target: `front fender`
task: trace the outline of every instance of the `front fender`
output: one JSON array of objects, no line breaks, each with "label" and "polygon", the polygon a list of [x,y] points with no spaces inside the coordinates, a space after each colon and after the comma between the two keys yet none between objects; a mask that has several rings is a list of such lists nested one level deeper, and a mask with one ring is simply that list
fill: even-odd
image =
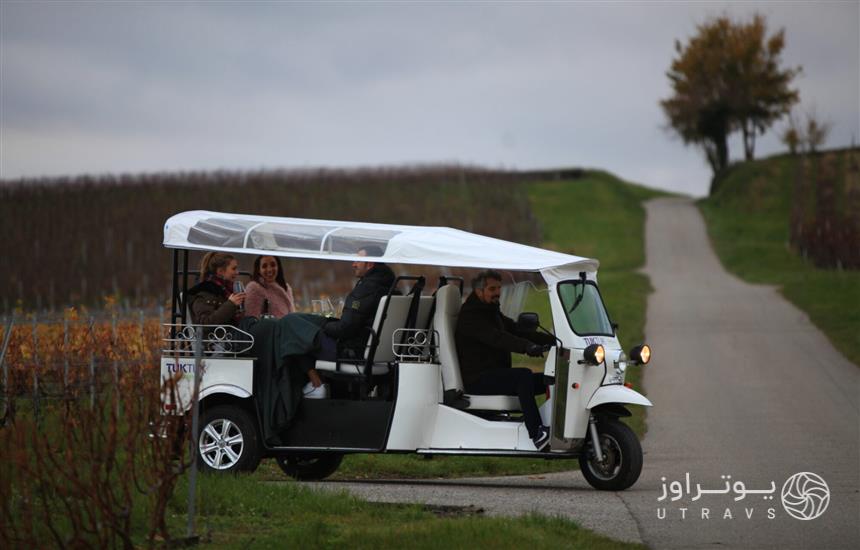
[{"label": "front fender", "polygon": [[587,406],[588,409],[592,409],[600,405],[608,403],[626,403],[647,406],[653,406],[651,402],[645,397],[639,393],[622,385],[600,386],[592,396]]}]

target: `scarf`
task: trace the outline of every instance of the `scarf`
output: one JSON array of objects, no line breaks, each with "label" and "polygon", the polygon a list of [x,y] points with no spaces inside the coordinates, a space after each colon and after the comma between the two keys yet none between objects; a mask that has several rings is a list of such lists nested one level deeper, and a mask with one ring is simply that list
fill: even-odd
[{"label": "scarf", "polygon": [[232,284],[217,275],[213,274],[208,274],[205,280],[211,282],[217,286],[218,286],[223,296],[228,299],[233,293]]}]

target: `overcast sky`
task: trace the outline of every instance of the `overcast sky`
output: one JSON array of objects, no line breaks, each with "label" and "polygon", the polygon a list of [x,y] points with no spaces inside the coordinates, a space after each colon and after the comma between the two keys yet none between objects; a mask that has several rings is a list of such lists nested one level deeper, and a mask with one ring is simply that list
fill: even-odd
[{"label": "overcast sky", "polygon": [[[797,81],[803,109],[814,108],[818,116],[834,123],[828,146],[847,146],[860,135],[860,2],[853,2],[449,3],[163,3],[0,2],[0,179],[27,176],[229,168],[244,169],[452,162],[507,168],[600,167],[642,184],[700,195],[707,191],[710,174],[700,150],[686,147],[667,132],[658,101],[671,93],[665,74],[673,56],[675,39],[685,41],[706,18],[724,13],[747,19],[755,10],[765,15],[771,30],[786,28],[783,66],[804,66]],[[758,155],[782,150],[774,129],[757,146]],[[732,141],[732,159],[742,156],[740,140]]]}]

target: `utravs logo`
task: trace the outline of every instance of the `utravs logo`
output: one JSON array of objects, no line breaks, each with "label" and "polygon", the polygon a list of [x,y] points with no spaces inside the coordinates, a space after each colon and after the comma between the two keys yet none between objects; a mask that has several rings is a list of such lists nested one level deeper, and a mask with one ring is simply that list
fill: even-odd
[{"label": "utravs logo", "polygon": [[[703,488],[700,483],[692,483],[690,473],[686,472],[683,480],[675,480],[667,483],[667,477],[661,477],[662,485],[662,494],[657,498],[657,502],[677,502],[688,499],[690,503],[699,503],[695,505],[678,506],[673,511],[666,506],[657,506],[657,518],[661,520],[671,516],[684,520],[690,518],[708,520],[712,518],[731,519],[738,517],[749,519],[763,516],[769,519],[775,519],[777,511],[772,505],[776,491],[776,485],[773,480],[767,488],[747,488],[745,482],[738,480],[733,481],[731,475],[721,475],[723,485],[716,488]],[[787,514],[794,518],[802,520],[812,520],[822,515],[829,505],[830,495],[828,484],[817,474],[809,472],[800,472],[789,477],[784,483],[780,494],[782,505]],[[727,504],[724,497],[720,502],[720,494],[729,497],[733,500]],[[757,498],[761,498],[765,507],[757,506]],[[742,507],[732,504],[745,501]]]}]

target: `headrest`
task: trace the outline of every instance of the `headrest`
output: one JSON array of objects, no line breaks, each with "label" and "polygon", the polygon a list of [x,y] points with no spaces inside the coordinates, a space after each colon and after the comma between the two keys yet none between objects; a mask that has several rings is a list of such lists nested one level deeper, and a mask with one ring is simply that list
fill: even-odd
[{"label": "headrest", "polygon": [[456,315],[459,311],[461,303],[461,298],[459,289],[455,286],[450,284],[447,284],[438,289],[436,296],[437,304],[437,311],[449,315]]}]

